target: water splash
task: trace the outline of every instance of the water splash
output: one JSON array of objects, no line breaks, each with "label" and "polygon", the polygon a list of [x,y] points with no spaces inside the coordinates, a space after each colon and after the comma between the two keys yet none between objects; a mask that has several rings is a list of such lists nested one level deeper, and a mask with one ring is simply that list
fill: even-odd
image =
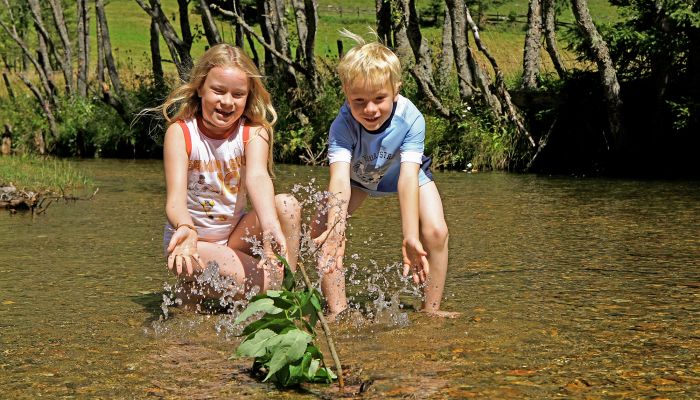
[{"label": "water splash", "polygon": [[[354,315],[355,325],[366,325],[375,324],[387,326],[404,327],[410,324],[406,309],[413,306],[402,303],[401,298],[422,299],[421,287],[414,285],[411,279],[402,276],[402,263],[396,262],[383,266],[372,259],[364,260],[359,253],[345,255],[345,277],[350,310]],[[173,284],[165,283],[161,308],[162,312],[161,323],[172,318],[170,308],[194,303],[196,312],[214,314],[219,316],[214,328],[218,334],[228,337],[239,335],[243,328],[233,321],[246,306],[251,298],[259,293],[257,285],[246,293],[243,285],[237,284],[233,278],[222,276],[219,272],[219,266],[214,262],[210,262],[201,274],[191,281],[179,280]],[[314,241],[311,233],[314,226],[320,223],[319,217],[325,217],[333,207],[338,207],[341,203],[332,193],[320,190],[313,178],[308,184],[296,184],[291,191],[299,202],[302,210],[301,238],[299,254],[299,261],[305,265],[315,288],[321,290],[320,282],[324,274],[317,269],[319,248]],[[247,231],[243,240],[249,244],[253,255],[260,258],[263,254],[262,242]],[[364,239],[356,237],[352,240],[361,241],[366,249],[371,251],[374,237],[371,235]],[[346,232],[352,232],[352,225],[350,219],[347,224]]]}]

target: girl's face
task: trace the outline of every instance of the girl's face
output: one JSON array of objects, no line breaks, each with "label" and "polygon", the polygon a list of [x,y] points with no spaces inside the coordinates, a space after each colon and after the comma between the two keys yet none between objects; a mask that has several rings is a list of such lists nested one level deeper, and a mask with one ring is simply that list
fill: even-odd
[{"label": "girl's face", "polygon": [[243,114],[249,90],[249,80],[245,73],[236,67],[217,67],[212,68],[207,75],[206,79],[197,92],[201,99],[202,118],[207,129],[213,134],[223,136],[229,134],[236,123]]},{"label": "girl's face", "polygon": [[391,115],[393,107],[393,103],[398,100],[398,92],[394,93],[390,84],[386,84],[380,88],[369,88],[362,84],[356,84],[345,87],[345,92],[352,116],[368,131],[374,131],[380,128],[388,119]]}]

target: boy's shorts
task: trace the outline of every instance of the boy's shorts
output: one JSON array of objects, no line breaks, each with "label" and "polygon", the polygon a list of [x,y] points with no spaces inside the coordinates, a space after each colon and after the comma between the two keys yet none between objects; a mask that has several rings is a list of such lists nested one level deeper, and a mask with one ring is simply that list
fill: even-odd
[{"label": "boy's shorts", "polygon": [[[419,186],[422,186],[426,184],[434,181],[434,179],[430,168],[432,163],[432,158],[424,155],[422,157],[420,169],[424,174],[426,178],[420,179],[419,177]],[[370,189],[363,186],[358,182],[351,179],[351,186],[359,189],[367,193],[372,197],[382,197],[391,195],[397,192],[381,192]]]}]

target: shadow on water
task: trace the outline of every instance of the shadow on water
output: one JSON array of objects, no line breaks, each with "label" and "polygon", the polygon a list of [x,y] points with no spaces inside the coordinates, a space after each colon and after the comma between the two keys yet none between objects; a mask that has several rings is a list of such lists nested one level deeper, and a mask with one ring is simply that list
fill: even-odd
[{"label": "shadow on water", "polygon": [[[0,241],[0,377],[1,397],[162,398],[413,398],[657,398],[680,399],[700,398],[700,238],[700,186],[697,182],[590,179],[502,174],[435,173],[450,231],[450,267],[443,308],[463,313],[455,320],[434,319],[415,311],[421,300],[415,288],[401,280],[394,264],[400,260],[401,229],[396,198],[369,200],[353,217],[347,252],[354,266],[347,289],[362,318],[348,317],[332,325],[340,357],[348,372],[348,391],[340,394],[335,386],[313,385],[283,391],[260,381],[251,373],[252,360],[230,358],[241,339],[231,313],[192,314],[171,307],[169,318],[162,321],[164,285],[174,282],[165,267],[162,252],[163,211],[165,196],[161,162],[94,160],[83,162],[101,188],[93,201],[55,206],[34,220],[22,215],[0,214]],[[276,190],[288,193],[294,185],[316,179],[316,186],[325,186],[326,169],[278,165]]]},{"label": "shadow on water", "polygon": [[150,316],[144,321],[144,327],[148,327],[152,326],[153,322],[161,320],[163,317],[163,311],[162,307],[163,303],[163,296],[169,296],[168,292],[165,291],[161,292],[155,292],[130,296],[130,300],[142,307],[142,312]]}]

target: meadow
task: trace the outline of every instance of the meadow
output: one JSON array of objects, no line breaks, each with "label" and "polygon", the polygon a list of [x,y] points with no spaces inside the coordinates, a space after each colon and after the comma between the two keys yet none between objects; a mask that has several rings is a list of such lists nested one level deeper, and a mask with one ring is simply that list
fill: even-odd
[{"label": "meadow", "polygon": [[[150,17],[132,0],[112,0],[106,6],[113,49],[118,62],[127,79],[129,73],[138,75],[150,69],[149,27]],[[497,60],[504,73],[512,79],[522,71],[522,55],[528,2],[523,0],[501,2],[483,7],[482,14],[510,16],[516,21],[511,22],[489,23],[481,24],[481,38]],[[375,27],[374,0],[320,0],[318,5],[319,21],[316,44],[316,55],[323,57],[337,58],[337,40],[341,39],[338,31],[343,28],[362,34]],[[618,10],[606,0],[590,0],[589,6],[594,19],[598,24],[607,24],[615,21],[618,15]],[[193,45],[192,54],[195,58],[204,51],[206,44],[198,14],[191,12],[190,21],[193,31],[201,33]],[[437,52],[440,45],[442,27],[427,27],[422,29],[423,34]],[[165,13],[170,16],[174,27],[179,31],[179,25],[175,17],[177,10],[177,0],[162,0]],[[227,42],[234,42],[234,29],[229,22],[219,20],[218,25],[223,38]],[[557,20],[572,27],[574,19],[569,7],[563,7]],[[564,51],[565,61],[571,66],[577,62],[573,53]],[[429,0],[418,0],[417,5],[419,12],[429,6]],[[543,58],[545,71],[554,71],[544,53]],[[161,39],[161,51],[168,59],[166,43]],[[170,63],[165,63],[166,71],[174,72],[174,66]],[[560,44],[563,50],[565,46],[560,28]],[[344,48],[348,48],[353,44],[344,39]],[[472,14],[477,15],[478,7],[471,7]],[[258,52],[262,55],[262,48],[258,46]]]}]

